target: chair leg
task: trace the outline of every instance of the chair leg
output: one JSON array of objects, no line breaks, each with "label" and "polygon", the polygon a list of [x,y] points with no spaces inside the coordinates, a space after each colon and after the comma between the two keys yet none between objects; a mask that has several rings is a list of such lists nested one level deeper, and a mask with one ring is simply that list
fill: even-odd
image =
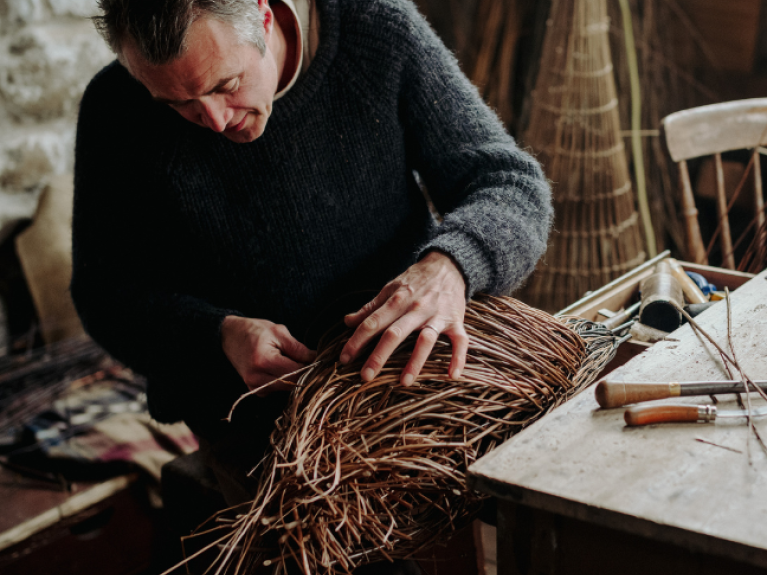
[{"label": "chair leg", "polygon": [[760,159],[760,154],[758,148],[753,151],[755,194],[755,206],[757,217],[756,228],[759,229],[764,225],[765,218],[761,166]]},{"label": "chair leg", "polygon": [[719,221],[720,237],[720,241],[723,259],[722,266],[728,269],[735,269],[734,255],[728,215],[728,211],[724,180],[724,175],[721,154],[716,152],[715,157],[717,180],[717,210]]}]

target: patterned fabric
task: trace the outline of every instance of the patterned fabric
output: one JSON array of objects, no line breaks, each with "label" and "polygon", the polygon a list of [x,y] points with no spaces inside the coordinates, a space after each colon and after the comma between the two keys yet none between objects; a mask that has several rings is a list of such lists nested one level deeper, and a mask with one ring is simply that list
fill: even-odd
[{"label": "patterned fabric", "polygon": [[26,427],[37,447],[47,459],[46,466],[70,468],[74,465],[128,463],[143,469],[159,482],[161,466],[178,456],[195,451],[198,447],[197,440],[186,425],[182,423],[163,425],[151,420],[146,408],[146,399],[143,391],[110,382],[103,382],[69,392],[54,403],[53,409],[34,418]]}]

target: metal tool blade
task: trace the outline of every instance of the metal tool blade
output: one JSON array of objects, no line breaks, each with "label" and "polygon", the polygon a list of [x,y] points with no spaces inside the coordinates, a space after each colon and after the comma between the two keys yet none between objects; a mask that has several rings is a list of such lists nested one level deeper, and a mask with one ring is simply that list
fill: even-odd
[{"label": "metal tool blade", "polygon": [[[717,418],[740,418],[744,419],[748,417],[749,414],[747,410],[725,410],[723,411],[717,410],[716,415]],[[759,407],[751,410],[750,415],[751,417],[758,418],[767,416],[767,407]]]}]

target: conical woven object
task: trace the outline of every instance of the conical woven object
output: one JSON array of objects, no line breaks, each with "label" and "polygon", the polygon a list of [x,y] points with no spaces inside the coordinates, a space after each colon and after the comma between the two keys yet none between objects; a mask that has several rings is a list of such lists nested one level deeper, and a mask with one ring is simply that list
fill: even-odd
[{"label": "conical woven object", "polygon": [[608,37],[609,27],[606,0],[554,0],[544,43],[540,69],[532,102],[530,122],[523,142],[538,155],[547,176],[553,182],[555,226],[546,255],[520,297],[534,307],[554,312],[565,307],[583,296],[586,292],[600,287],[644,261],[645,257],[619,122],[619,112]]}]

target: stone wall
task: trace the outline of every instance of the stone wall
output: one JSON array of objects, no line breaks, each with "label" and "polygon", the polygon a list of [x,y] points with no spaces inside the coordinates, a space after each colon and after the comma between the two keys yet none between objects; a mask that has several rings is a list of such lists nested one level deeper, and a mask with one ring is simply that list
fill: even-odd
[{"label": "stone wall", "polygon": [[0,228],[11,220],[32,215],[36,206],[38,193],[52,175],[70,173],[73,168],[73,151],[77,110],[82,93],[89,81],[98,70],[112,60],[113,56],[88,19],[96,12],[96,0],[0,0]]}]

